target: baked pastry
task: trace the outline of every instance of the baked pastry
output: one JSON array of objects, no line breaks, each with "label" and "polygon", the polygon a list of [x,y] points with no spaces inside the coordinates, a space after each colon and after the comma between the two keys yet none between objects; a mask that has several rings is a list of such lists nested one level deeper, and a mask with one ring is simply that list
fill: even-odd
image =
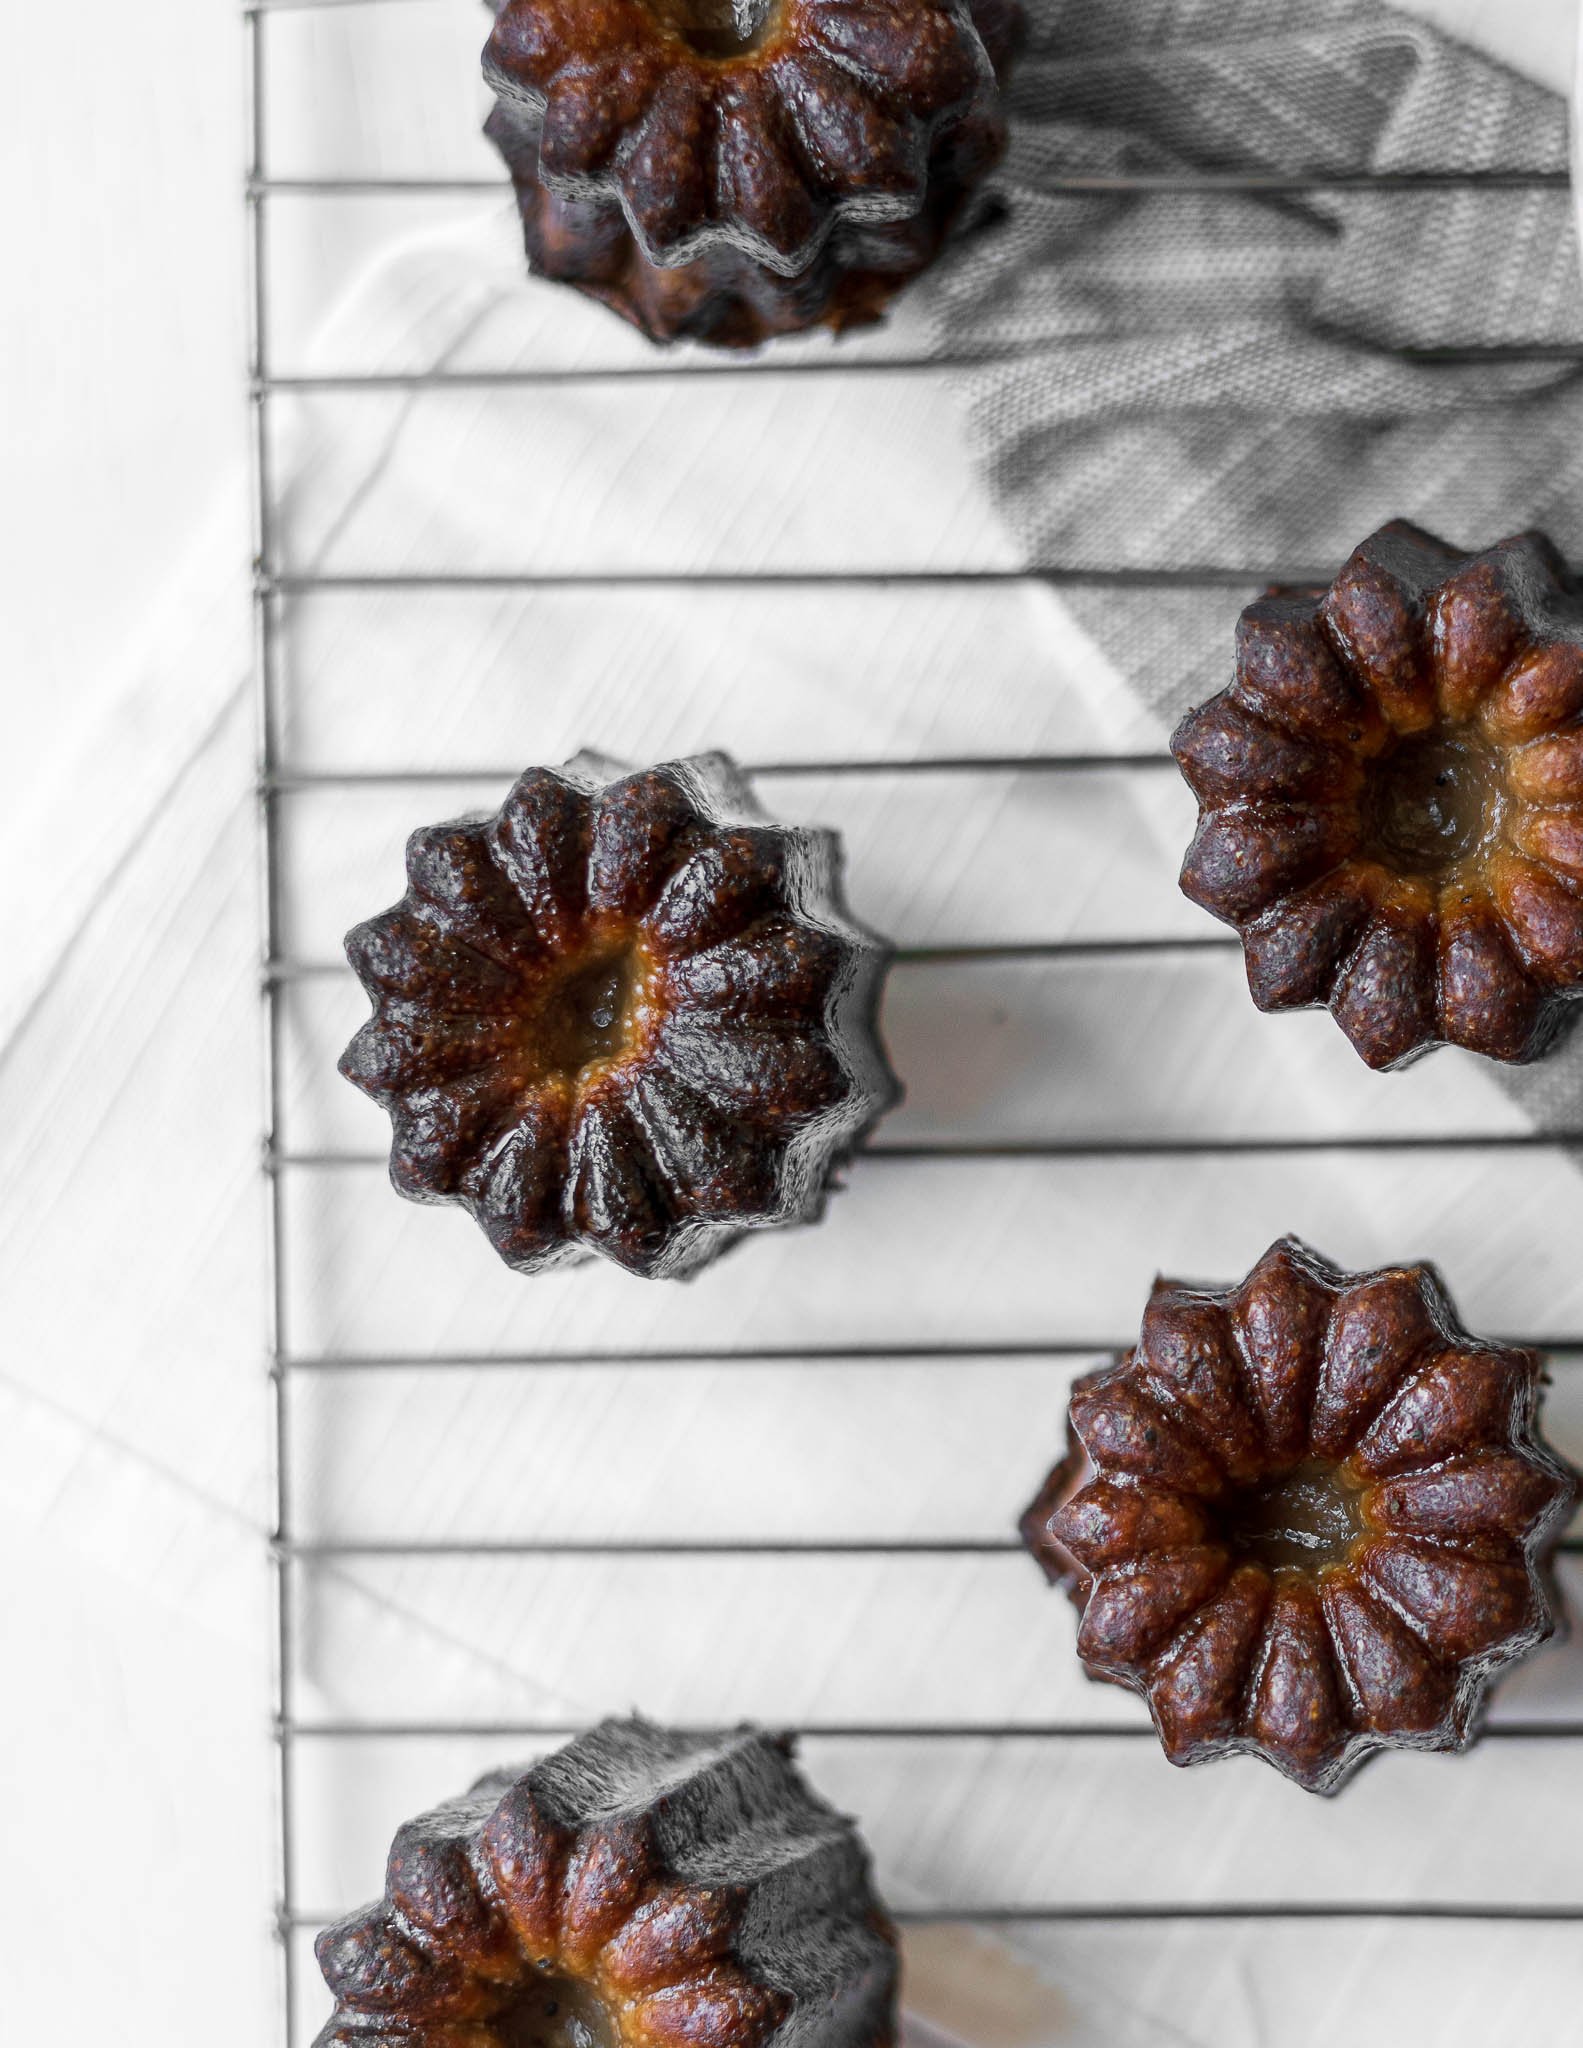
[{"label": "baked pastry", "polygon": [[1019,45],[1024,19],[1015,0],[530,0],[499,0],[483,66],[498,103],[487,127],[514,179],[532,269],[599,298],[658,342],[689,338],[734,348],[823,325],[839,330],[877,320],[894,294],[930,263],[1005,144],[998,89]]},{"label": "baked pastry", "polygon": [[1544,1048],[1583,981],[1583,593],[1544,537],[1526,533],[1473,556],[1400,522],[1366,540],[1326,592],[1274,591],[1242,614],[1232,687],[1184,719],[1171,746],[1200,803],[1200,824],[1181,877],[1185,893],[1241,932],[1253,999],[1265,1011],[1326,1004],[1371,1067],[1394,1068],[1442,1041],[1506,1061],[1528,1060]]},{"label": "baked pastry", "polygon": [[526,771],[493,819],[462,820],[416,831],[407,844],[408,894],[348,935],[347,954],[375,1007],[343,1057],[340,1070],[391,1113],[391,1180],[403,1195],[468,1207],[506,1263],[527,1274],[595,1252],[642,1276],[692,1273],[746,1230],[817,1219],[838,1164],[900,1093],[878,1039],[876,1013],[890,948],[851,920],[841,895],[839,842],[832,832],[769,822],[735,765],[717,753],[633,773],[586,753],[561,768]]},{"label": "baked pastry", "polygon": [[1553,1634],[1558,1613],[1548,1563],[1575,1496],[1575,1478],[1539,1433],[1540,1361],[1533,1352],[1482,1343],[1463,1330],[1432,1268],[1416,1266],[1348,1276],[1290,1238],[1274,1246],[1239,1287],[1218,1291],[1157,1282],[1135,1351],[1077,1383],[1069,1407],[1067,1452],[1022,1520],[1022,1538],[1051,1581],[1067,1589],[1081,1616],[1077,1650],[1090,1676],[1127,1686],[1146,1698],[1168,1758],[1185,1766],[1239,1751],[1259,1755],[1309,1791],[1332,1792],[1370,1752],[1387,1747],[1451,1750],[1467,1745],[1492,1676]]},{"label": "baked pastry", "polygon": [[699,1737],[630,1720],[606,1722],[521,1774],[501,1773],[399,1829],[391,1850],[383,1900],[320,1934],[316,1952],[337,2008],[315,2044],[322,2048],[770,2048],[888,2048],[895,2038],[896,1940],[871,1887],[868,1858],[853,1824],[818,1799],[793,1765],[789,1743],[750,1729]]}]

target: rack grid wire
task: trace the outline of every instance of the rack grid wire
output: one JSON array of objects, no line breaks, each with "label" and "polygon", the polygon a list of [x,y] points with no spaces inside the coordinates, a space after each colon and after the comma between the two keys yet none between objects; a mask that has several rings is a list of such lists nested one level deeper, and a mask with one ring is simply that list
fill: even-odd
[{"label": "rack grid wire", "polygon": [[[268,1190],[268,1370],[273,1392],[275,1707],[279,1823],[276,1920],[287,2048],[302,2041],[296,1935],[324,1924],[326,1902],[299,1896],[297,1759],[301,1743],[466,1738],[553,1742],[576,1732],[571,1720],[305,1714],[298,1695],[300,1573],[327,1560],[362,1558],[945,1558],[1017,1555],[1015,1538],[630,1538],[319,1540],[298,1535],[292,1423],[294,1389],[316,1382],[428,1370],[500,1374],[619,1367],[662,1373],[679,1365],[774,1369],[1097,1359],[1127,1347],[1122,1332],[1070,1337],[610,1349],[345,1351],[294,1346],[285,1189],[291,1177],[381,1166],[382,1154],[293,1148],[283,1140],[283,1000],[293,989],[345,974],[337,964],[293,956],[282,910],[291,798],[304,794],[439,784],[505,787],[519,765],[304,768],[290,760],[282,729],[280,675],[289,601],[316,593],[603,590],[846,585],[881,596],[919,587],[994,584],[1250,592],[1265,584],[1328,581],[1326,566],[1271,562],[1153,570],[1073,568],[684,572],[608,569],[473,574],[415,569],[343,573],[292,571],[280,551],[271,412],[280,399],[307,394],[908,374],[969,365],[940,355],[822,360],[653,359],[607,366],[276,374],[270,348],[271,213],[276,201],[504,193],[504,179],[476,177],[272,177],[268,160],[269,29],[272,18],[422,0],[250,0],[242,9],[249,64],[249,390],[255,482],[254,639],[264,940],[265,1134],[263,1160]],[[873,1142],[852,1162],[854,1174],[882,1173],[888,1161],[1018,1159],[1061,1165],[1087,1159],[1426,1152],[1454,1157],[1466,1171],[1496,1152],[1583,1146],[1583,1131],[1439,1131],[1277,1135],[1159,1134],[983,1142]],[[1201,1920],[1583,1921],[1583,1901],[1254,1898],[1026,1903],[947,1899],[897,1913],[902,1922],[978,1924]],[[757,781],[820,777],[1161,775],[1174,767],[1163,751],[1116,751],[763,761],[747,765]],[[1075,193],[1159,192],[1291,195],[1339,190],[1518,189],[1567,184],[1564,172],[1385,174],[1072,177],[1061,184]],[[864,1744],[1153,1741],[1149,1722],[1071,1719],[806,1719],[792,1731],[807,1738]],[[1173,954],[1236,955],[1240,941],[1219,932],[901,947],[898,966],[1034,962],[1103,963]],[[1534,1747],[1583,1743],[1583,1714],[1550,1714],[1491,1723],[1486,1742]],[[1524,358],[1583,362],[1583,343],[1519,349],[1417,351],[1419,358],[1450,363]],[[1513,1338],[1542,1345],[1557,1367],[1583,1371],[1583,1331]],[[1562,1552],[1583,1555],[1583,1536],[1568,1535]]]}]

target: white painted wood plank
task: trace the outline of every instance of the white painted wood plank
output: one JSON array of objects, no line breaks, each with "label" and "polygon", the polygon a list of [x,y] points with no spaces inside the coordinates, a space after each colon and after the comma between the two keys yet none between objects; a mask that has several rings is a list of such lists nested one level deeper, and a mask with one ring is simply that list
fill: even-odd
[{"label": "white painted wood plank", "polygon": [[[294,1397],[294,1446],[304,1452],[300,1532],[310,1540],[515,1538],[591,1540],[1006,1537],[1058,1451],[1068,1387],[1081,1367],[1069,1361],[978,1359],[946,1367],[900,1362],[847,1368],[804,1362],[757,1368],[691,1364],[660,1370],[628,1367],[305,1375]],[[460,1487],[427,1448],[444,1436],[447,1466],[466,1475]]]},{"label": "white painted wood plank", "polygon": [[408,0],[408,4],[291,9],[272,14],[265,25],[269,86],[266,138],[268,167],[275,177],[491,175],[500,163],[480,132],[491,101],[481,77],[481,55],[490,25],[484,7],[451,0]]},{"label": "white painted wood plank", "polygon": [[[315,593],[286,603],[285,753],[299,771],[518,768],[591,746],[636,761],[722,746],[747,763],[1160,749],[1162,737],[1057,596],[1035,584],[851,588],[743,588]],[[1173,602],[1220,622],[1227,646],[1246,592],[1213,591]],[[1117,592],[1110,601],[1128,619],[1159,603],[1153,592]]]},{"label": "white painted wood plank", "polygon": [[[766,807],[784,819],[832,827],[843,836],[849,901],[858,917],[903,946],[1044,942],[1055,938],[1210,934],[1217,928],[1179,893],[1175,871],[1192,832],[1196,807],[1174,771],[1106,771],[1092,774],[917,772],[908,775],[779,776],[761,788]],[[345,930],[403,894],[402,848],[416,825],[494,809],[505,787],[441,786],[303,791],[291,797],[283,896],[290,956],[309,963],[337,960]]]},{"label": "white painted wood plank", "polygon": [[289,1171],[284,1200],[292,1307],[287,1342],[294,1350],[526,1352],[780,1345],[1127,1341],[1156,1272],[1221,1282],[1241,1276],[1276,1236],[1292,1230],[1341,1263],[1360,1268],[1424,1256],[1438,1260],[1471,1327],[1496,1334],[1583,1333],[1583,1273],[1575,1255],[1575,1167],[1550,1152],[1489,1152],[1470,1174],[1433,1153],[1099,1160],[857,1160],[820,1226],[763,1233],[689,1284],[641,1282],[602,1262],[525,1281],[505,1268],[465,1214],[406,1203],[389,1190],[380,1166]]},{"label": "white painted wood plank", "polygon": [[[894,1902],[1033,1905],[1293,1900],[1583,1903],[1583,1881],[1571,1839],[1555,1820],[1583,1798],[1583,1746],[1489,1742],[1461,1757],[1379,1756],[1332,1802],[1303,1795],[1251,1757],[1179,1771],[1166,1763],[1150,1738],[1074,1742],[1022,1739],[952,1741],[806,1739],[801,1752],[807,1770],[836,1805],[859,1812]],[[507,1756],[525,1761],[544,1743],[492,1743],[305,1746],[306,1795],[337,1820],[333,1851],[308,1867],[336,1897],[359,1898],[380,1869],[392,1822]],[[1148,1835],[1117,1816],[1149,1813]],[[382,1794],[375,1772],[390,1772],[390,1791]],[[1201,1930],[1200,1942],[1227,1938]]]},{"label": "white painted wood plank", "polygon": [[[691,1726],[754,1719],[772,1724],[1144,1724],[1144,1708],[1129,1692],[1087,1680],[1075,1655],[1072,1608],[1021,1553],[980,1556],[667,1556],[650,1553],[609,1557],[395,1557],[302,1562],[297,1569],[303,1713],[363,1721],[568,1723],[634,1708]],[[1545,1647],[1500,1689],[1503,1718],[1575,1720],[1583,1650],[1565,1641]],[[1537,1786],[1553,1773],[1583,1772],[1583,1741],[1498,1744]],[[1324,1874],[1291,1873],[1292,1896],[1323,1896]],[[1170,1877],[1153,1877],[1119,1897],[1173,1897]],[[1039,1740],[1018,1742],[1013,1763],[1036,1773],[1041,1764]],[[1228,1793],[1254,1773],[1240,1765],[1206,1775]],[[1578,1558],[1565,1558],[1561,1576],[1574,1598],[1583,1582]],[[1490,1898],[1530,1895],[1492,1871]],[[1289,1808],[1308,1801],[1264,1766]],[[1163,1786],[1175,1781],[1173,1768],[1144,1744]],[[487,1640],[465,1618],[489,1613]],[[1167,1822],[1149,1818],[1150,1843]],[[1167,1864],[1180,1846],[1160,1843]]]},{"label": "white painted wood plank", "polygon": [[[765,1365],[683,1363],[665,1367],[445,1368],[303,1375],[293,1395],[292,1450],[300,1455],[299,1534],[308,1541],[545,1541],[1006,1540],[1064,1446],[1064,1417],[1071,1383],[1096,1360],[962,1358],[948,1366],[899,1360],[854,1365],[804,1360]],[[1583,1357],[1558,1361],[1546,1406],[1546,1432],[1564,1455],[1583,1462]]]}]

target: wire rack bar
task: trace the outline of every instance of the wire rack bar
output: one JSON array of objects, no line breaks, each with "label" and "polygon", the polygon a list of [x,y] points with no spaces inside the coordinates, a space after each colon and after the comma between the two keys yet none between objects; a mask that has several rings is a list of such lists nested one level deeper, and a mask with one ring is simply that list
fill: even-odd
[{"label": "wire rack bar", "polygon": [[[1147,1717],[1127,1722],[918,1722],[914,1723],[804,1722],[787,1726],[781,1731],[800,1741],[880,1742],[1154,1741],[1158,1733]],[[525,1720],[492,1721],[308,1719],[292,1722],[290,1731],[297,1739],[329,1741],[468,1740],[511,1740],[561,1742],[581,1733],[581,1724]],[[1479,1730],[1479,1742],[1569,1741],[1583,1738],[1583,1719],[1492,1723]],[[718,1732],[713,1726],[683,1724],[683,1732],[703,1736]]]},{"label": "wire rack bar", "polygon": [[[976,944],[960,943],[896,949],[891,958],[896,968],[1005,961],[1047,961],[1070,962],[1097,959],[1117,959],[1173,953],[1231,953],[1239,951],[1241,942],[1233,935],[1208,932],[1200,934],[1127,938],[1105,938]],[[265,978],[280,986],[326,979],[346,980],[352,971],[345,961],[298,961],[288,958],[265,963]]]},{"label": "wire rack bar", "polygon": [[[1084,1161],[1096,1159],[1272,1156],[1343,1153],[1364,1154],[1566,1150],[1583,1145],[1583,1130],[1562,1129],[1461,1133],[1376,1133],[1154,1137],[1107,1135],[1072,1140],[887,1142],[870,1144],[849,1159],[848,1171],[870,1164],[899,1162]],[[386,1152],[270,1150],[265,1167],[273,1173],[384,1169],[389,1160]]]},{"label": "wire rack bar", "polygon": [[283,1360],[286,1369],[307,1373],[476,1368],[488,1369],[591,1368],[664,1368],[733,1365],[773,1366],[791,1363],[838,1368],[869,1364],[956,1364],[969,1357],[1004,1362],[1112,1355],[1128,1348],[1125,1343],[1053,1338],[1013,1342],[777,1347],[680,1351],[553,1351],[542,1353],[495,1354],[461,1353],[303,1354]]},{"label": "wire rack bar", "polygon": [[704,1539],[662,1538],[475,1538],[298,1540],[276,1546],[280,1555],[295,1563],[354,1558],[559,1558],[594,1559],[606,1557],[704,1558],[947,1557],[1021,1555],[1021,1545],[1012,1537],[929,1539],[901,1536],[868,1538]]},{"label": "wire rack bar", "polygon": [[[945,1538],[933,1539],[899,1536],[874,1538],[692,1539],[639,1537],[589,1539],[573,1538],[469,1539],[465,1538],[300,1540],[275,1544],[276,1557],[293,1564],[352,1559],[583,1559],[647,1557],[670,1559],[737,1558],[898,1558],[1024,1557],[1024,1547],[1016,1537]],[[1583,1537],[1563,1537],[1555,1547],[1558,1555],[1583,1555]]]},{"label": "wire rack bar", "polygon": [[267,379],[268,388],[280,394],[372,393],[423,390],[490,390],[606,384],[646,385],[697,382],[854,377],[898,376],[979,369],[1016,361],[1014,351],[979,352],[918,357],[855,356],[850,359],[822,357],[767,364],[691,359],[597,365],[575,365],[454,371],[425,369],[369,372],[323,372],[277,375]]},{"label": "wire rack bar", "polygon": [[[283,1196],[278,1177],[266,1175],[266,1343],[272,1394],[273,1575],[276,1792],[278,1807],[275,1920],[284,2048],[297,2048],[296,1945],[288,1938],[295,1910],[297,1860],[294,1759],[290,1731],[295,1705],[293,1574],[281,1547],[292,1539],[290,1380],[280,1364],[287,1336],[287,1290]],[[249,390],[252,424],[254,573],[255,591],[261,590],[273,572],[277,550],[271,438],[268,414],[269,257],[268,218],[261,194],[267,143],[267,40],[260,12],[246,17],[249,176],[248,208]],[[253,614],[264,958],[273,957],[281,945],[283,853],[279,796],[272,784],[281,752],[276,684],[279,622],[276,608],[255,598]],[[282,1014],[266,978],[263,1055],[266,1153],[276,1143],[283,1116]]]},{"label": "wire rack bar", "polygon": [[[994,369],[1017,362],[1017,351],[982,351],[911,357],[824,357],[758,364],[716,359],[466,370],[347,371],[279,374],[264,380],[267,389],[285,395],[374,394],[385,392],[507,390],[613,385],[644,385],[688,383],[927,375]],[[1460,367],[1527,362],[1583,365],[1583,344],[1535,342],[1437,348],[1405,348],[1395,352],[1404,360],[1432,366]]]},{"label": "wire rack bar", "polygon": [[434,591],[739,589],[743,588],[880,590],[996,586],[1127,589],[1243,589],[1271,584],[1323,587],[1335,572],[1309,565],[1266,570],[1221,566],[1175,568],[1039,566],[918,569],[899,567],[869,569],[603,570],[461,572],[444,570],[289,572],[260,577],[261,595],[291,596],[328,592],[379,594],[394,591]]},{"label": "wire rack bar", "polygon": [[1583,1921],[1583,1903],[1349,1900],[1345,1901],[1149,1902],[1040,1905],[948,1905],[927,1909],[900,1909],[893,1917],[907,1925],[1054,1923],[1083,1923],[1125,1921],[1351,1921],[1355,1920],[1569,1922]]},{"label": "wire rack bar", "polygon": [[[1122,1923],[1126,1922],[1273,1921],[1348,1921],[1381,1920],[1444,1922],[1482,1921],[1569,1924],[1583,1921],[1583,1903],[1349,1900],[1335,1901],[1164,1902],[1017,1904],[944,1903],[928,1908],[890,1908],[891,1919],[908,1926]],[[291,1927],[314,1932],[335,1922],[329,1914],[299,1913],[290,1917]]]},{"label": "wire rack bar", "polygon": [[[1004,756],[960,756],[787,761],[742,764],[742,773],[756,779],[927,774],[1081,774],[1175,769],[1174,757],[1161,749],[1138,752],[1110,752]],[[387,769],[281,771],[270,785],[279,792],[294,793],[324,789],[448,784],[458,782],[511,783],[522,769],[482,766],[456,769],[406,767]]]},{"label": "wire rack bar", "polygon": [[[1278,197],[1330,193],[1391,195],[1471,190],[1495,191],[1568,190],[1572,181],[1567,171],[1536,169],[1447,169],[1440,170],[1343,172],[1322,170],[1273,174],[1242,170],[1048,174],[1040,180],[1043,191],[1078,196],[1229,196]],[[250,182],[249,191],[258,198],[510,195],[512,188],[508,175],[498,174],[327,175],[259,178]]]},{"label": "wire rack bar", "polygon": [[[282,1369],[307,1374],[440,1370],[657,1369],[799,1365],[813,1369],[928,1364],[958,1365],[967,1360],[1006,1362],[1114,1357],[1127,1351],[1135,1339],[1090,1340],[1053,1337],[1018,1341],[919,1344],[777,1347],[679,1351],[548,1351],[541,1353],[309,1353],[282,1358]],[[1583,1334],[1563,1337],[1532,1336],[1503,1338],[1501,1343],[1544,1352],[1552,1363],[1583,1362]]]}]

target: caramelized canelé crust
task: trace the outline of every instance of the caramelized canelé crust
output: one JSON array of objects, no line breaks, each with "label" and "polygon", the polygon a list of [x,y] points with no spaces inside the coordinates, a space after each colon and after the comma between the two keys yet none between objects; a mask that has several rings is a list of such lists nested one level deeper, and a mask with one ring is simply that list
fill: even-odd
[{"label": "caramelized canel\u00e9 crust", "polygon": [[1021,1522],[1024,1541],[1050,1579],[1068,1590],[1081,1616],[1077,1650],[1090,1676],[1126,1685],[1146,1698],[1168,1758],[1184,1766],[1239,1751],[1259,1755],[1309,1791],[1330,1792],[1372,1751],[1386,1747],[1450,1750],[1466,1745],[1492,1676],[1551,1635],[1557,1619],[1547,1563],[1575,1498],[1575,1477],[1542,1438],[1536,1418],[1543,1373],[1535,1353],[1482,1343],[1463,1330],[1433,1270],[1422,1265],[1347,1276],[1290,1238],[1274,1246],[1240,1287],[1215,1291],[1158,1281],[1134,1352],[1076,1384],[1068,1413],[1068,1451]]},{"label": "caramelized canel\u00e9 crust", "polygon": [[849,918],[841,893],[836,835],[768,821],[741,774],[720,754],[629,773],[588,754],[558,770],[528,770],[492,819],[458,821],[416,831],[407,844],[408,894],[347,937],[347,953],[375,1008],[341,1060],[342,1072],[390,1112],[392,1181],[408,1197],[467,1206],[505,1262],[527,1274],[595,1252],[644,1277],[693,1272],[744,1230],[816,1219],[840,1161],[900,1093],[878,1040],[876,1014],[889,948]]},{"label": "caramelized canel\u00e9 crust", "polygon": [[895,2037],[895,1936],[871,1889],[868,1858],[853,1825],[816,1798],[791,1761],[789,1744],[748,1728],[716,1736],[683,1735],[636,1720],[605,1723],[521,1775],[502,1774],[401,1828],[392,1845],[383,1900],[320,1934],[316,1953],[337,2006],[315,2048],[771,2048],[889,2048]]},{"label": "caramelized canel\u00e9 crust", "polygon": [[496,0],[497,20],[485,52],[485,74],[498,99],[487,130],[512,172],[533,270],[599,298],[658,342],[686,338],[737,348],[824,324],[840,329],[877,320],[894,293],[931,263],[970,196],[1005,147],[998,86],[1019,45],[1024,22],[1018,0],[534,0]]},{"label": "caramelized canel\u00e9 crust", "polygon": [[1253,999],[1265,1011],[1326,1004],[1369,1066],[1390,1069],[1443,1042],[1507,1061],[1527,1060],[1546,1047],[1569,1000],[1583,991],[1583,594],[1547,540],[1527,533],[1471,557],[1401,522],[1368,539],[1324,593],[1272,592],[1241,617],[1234,684],[1182,721],[1171,746],[1200,803],[1200,824],[1181,877],[1185,893],[1241,932]]}]

